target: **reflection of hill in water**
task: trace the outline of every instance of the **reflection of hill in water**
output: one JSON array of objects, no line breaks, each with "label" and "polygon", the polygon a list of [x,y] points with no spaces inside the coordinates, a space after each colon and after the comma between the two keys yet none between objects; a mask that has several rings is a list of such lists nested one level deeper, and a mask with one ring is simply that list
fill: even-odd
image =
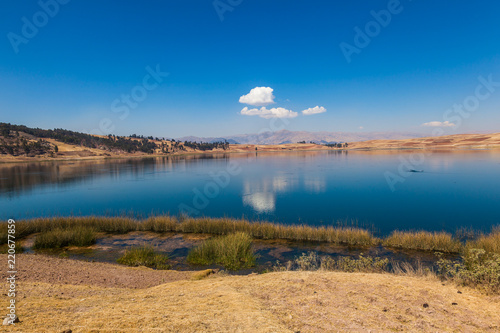
[{"label": "reflection of hill in water", "polygon": [[95,178],[106,175],[113,175],[117,177],[127,174],[138,175],[142,175],[151,172],[173,168],[175,164],[180,166],[190,161],[218,158],[227,158],[226,154],[215,154],[213,155],[193,155],[127,159],[105,160],[69,161],[40,162],[11,164],[0,164],[0,196],[13,196],[30,191],[40,185],[51,184],[56,184],[59,186],[63,186]]},{"label": "reflection of hill in water", "polygon": [[[313,157],[317,155],[324,155],[325,151],[308,151],[310,152],[256,153],[226,154],[198,154],[160,157],[105,160],[36,162],[13,164],[0,164],[0,196],[15,196],[32,190],[40,185],[58,184],[56,186],[64,186],[107,175],[117,177],[128,175],[140,176],[161,171],[183,168],[189,164],[211,159],[234,159],[238,160],[274,157],[288,158],[292,157],[301,158]],[[340,153],[335,150],[330,153]]]},{"label": "reflection of hill in water", "polygon": [[142,174],[154,171],[159,168],[163,169],[180,158],[172,157],[166,157],[164,158],[124,159],[108,161],[104,160],[80,161],[68,162],[64,161],[56,162],[44,162],[0,165],[0,195],[5,196],[15,196],[25,192],[30,191],[40,185],[51,184],[56,184],[59,186],[63,186],[110,174],[118,177],[124,174]]}]

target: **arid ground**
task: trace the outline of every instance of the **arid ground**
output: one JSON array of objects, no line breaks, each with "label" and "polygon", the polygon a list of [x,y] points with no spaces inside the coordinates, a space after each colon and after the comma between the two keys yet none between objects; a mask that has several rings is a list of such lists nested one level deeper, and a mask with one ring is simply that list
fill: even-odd
[{"label": "arid ground", "polygon": [[[435,137],[431,137],[401,140],[376,140],[348,143],[348,147],[341,149],[354,150],[382,150],[421,149],[444,149],[448,150],[459,149],[487,149],[500,148],[500,133],[494,134],[463,134]],[[53,139],[44,139],[59,147],[59,151],[56,156],[51,157],[44,155],[40,155],[33,157],[4,155],[0,155],[0,162],[14,162],[31,161],[54,160],[74,160],[120,158],[162,156],[166,155],[158,151],[153,154],[139,153],[109,152],[94,148],[89,148],[76,145],[72,145],[60,142]],[[305,151],[322,150],[335,150],[340,148],[333,148],[322,145],[311,143],[289,143],[291,144],[269,145],[233,144],[229,145],[229,149],[225,150],[220,148],[207,151],[201,151],[186,147],[184,151],[167,154],[170,155],[199,154],[228,153]],[[151,140],[158,144],[165,143],[170,146],[171,141],[159,141]]]},{"label": "arid ground", "polygon": [[429,137],[413,139],[399,140],[375,140],[349,143],[349,149],[458,149],[479,149],[500,148],[500,133],[494,134],[463,134],[434,137]]},{"label": "arid ground", "polygon": [[[190,280],[194,272],[158,271],[145,268],[131,268],[111,264],[86,262],[29,254],[22,254],[17,256],[18,278],[17,313],[21,321],[13,327],[2,326],[1,332],[61,332],[70,329],[74,332],[324,332],[369,332],[405,331],[418,332],[498,332],[500,328],[500,297],[484,295],[474,290],[443,282],[431,277],[417,277],[380,274],[331,272],[281,272],[240,276],[230,276],[218,273],[198,281]],[[7,298],[4,292],[2,307],[6,306]],[[6,255],[0,255],[6,261]]]}]

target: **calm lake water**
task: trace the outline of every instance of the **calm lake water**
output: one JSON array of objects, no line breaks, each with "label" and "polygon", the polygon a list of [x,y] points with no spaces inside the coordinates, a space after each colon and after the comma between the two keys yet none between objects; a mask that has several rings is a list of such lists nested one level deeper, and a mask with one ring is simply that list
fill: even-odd
[{"label": "calm lake water", "polygon": [[[333,225],[355,221],[358,226],[370,228],[382,236],[395,229],[446,230],[452,232],[464,227],[487,231],[494,225],[500,224],[500,151],[464,151],[451,152],[437,151],[423,155],[419,152],[345,152],[331,151],[233,154],[98,161],[26,163],[0,165],[0,217],[18,219],[45,216],[132,214],[145,217],[151,214],[168,213],[175,215],[182,211],[194,216],[231,217],[243,217],[254,220],[266,220],[288,224]],[[408,172],[412,169],[424,172]]]}]

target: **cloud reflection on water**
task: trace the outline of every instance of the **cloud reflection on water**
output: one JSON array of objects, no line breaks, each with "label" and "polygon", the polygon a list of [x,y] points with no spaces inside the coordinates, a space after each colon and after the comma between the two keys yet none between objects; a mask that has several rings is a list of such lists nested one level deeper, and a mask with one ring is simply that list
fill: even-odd
[{"label": "cloud reflection on water", "polygon": [[[252,181],[250,179],[244,180],[242,198],[244,206],[250,206],[258,213],[271,213],[275,211],[276,207],[276,200],[277,194],[289,192],[295,190],[301,186],[301,184],[294,174],[287,174],[281,173],[270,178],[268,177],[262,179],[258,182]],[[313,193],[321,193],[326,191],[326,179],[315,176],[306,176],[302,182],[302,187],[306,190]]]}]

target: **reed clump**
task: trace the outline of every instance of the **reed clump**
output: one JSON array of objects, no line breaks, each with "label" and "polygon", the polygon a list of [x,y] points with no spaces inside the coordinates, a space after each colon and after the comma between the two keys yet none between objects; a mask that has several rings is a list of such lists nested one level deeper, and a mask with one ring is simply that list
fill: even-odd
[{"label": "reed clump", "polygon": [[79,246],[79,247],[92,245],[96,242],[97,236],[95,230],[88,227],[78,226],[67,229],[53,229],[41,232],[40,234],[36,236],[33,247],[35,249],[52,249],[61,248],[69,246]]},{"label": "reed clump", "polygon": [[145,266],[151,268],[162,270],[170,269],[170,265],[168,263],[169,255],[158,253],[154,247],[150,245],[142,245],[144,246],[133,247],[125,251],[124,255],[117,260],[118,263],[130,266]]},{"label": "reed clump", "polygon": [[156,232],[157,233],[174,232],[178,231],[179,222],[177,218],[167,215],[161,216],[154,216],[147,219],[141,222],[137,222],[137,230]]},{"label": "reed clump", "polygon": [[248,234],[240,232],[236,233],[217,237],[206,240],[200,245],[192,249],[187,256],[187,261],[196,265],[204,265],[219,264],[225,267],[226,269],[235,271],[244,268],[254,267],[256,261],[256,257],[252,248],[252,238]]},{"label": "reed clump", "polygon": [[466,242],[466,249],[482,249],[488,253],[495,253],[500,255],[500,225],[493,228],[491,233],[486,235],[480,235],[477,239],[470,241]]},{"label": "reed clump", "polygon": [[369,246],[376,245],[379,241],[368,231],[363,229],[351,227],[317,227],[302,225],[288,225],[276,224],[268,222],[251,222],[243,219],[217,218],[188,218],[181,221],[176,231],[188,233],[205,233],[219,235],[224,235],[237,232],[243,232],[257,239],[281,239],[295,241],[312,241],[325,242],[357,246]]},{"label": "reed clump", "polygon": [[[166,232],[199,233],[217,235],[225,235],[237,232],[243,232],[257,239],[281,239],[293,241],[312,241],[325,242],[355,246],[372,246],[381,242],[366,230],[353,227],[318,227],[303,225],[285,225],[266,222],[253,222],[243,219],[221,218],[178,218],[166,215],[150,217],[144,220],[138,220],[125,217],[98,217],[94,216],[84,217],[68,217],[40,218],[16,222],[16,238],[21,239],[31,234],[58,229],[66,229],[78,226],[93,228],[97,232],[120,234],[132,231],[148,231],[160,233]],[[7,242],[7,223],[0,223],[0,244]]]},{"label": "reed clump", "polygon": [[[75,227],[80,227],[91,228],[97,232],[103,232],[121,234],[136,230],[138,221],[129,218],[115,217],[102,217],[90,216],[88,217],[63,217],[41,218],[37,218],[29,220],[16,221],[16,238],[20,239],[35,233],[44,232],[53,230],[68,229]],[[7,225],[6,223],[0,223],[0,240],[6,239]]]},{"label": "reed clump", "polygon": [[424,231],[410,232],[395,231],[383,241],[383,245],[388,247],[397,248],[426,251],[437,251],[449,253],[459,253],[463,247],[460,241],[453,238],[451,234],[444,232],[428,232]]}]

